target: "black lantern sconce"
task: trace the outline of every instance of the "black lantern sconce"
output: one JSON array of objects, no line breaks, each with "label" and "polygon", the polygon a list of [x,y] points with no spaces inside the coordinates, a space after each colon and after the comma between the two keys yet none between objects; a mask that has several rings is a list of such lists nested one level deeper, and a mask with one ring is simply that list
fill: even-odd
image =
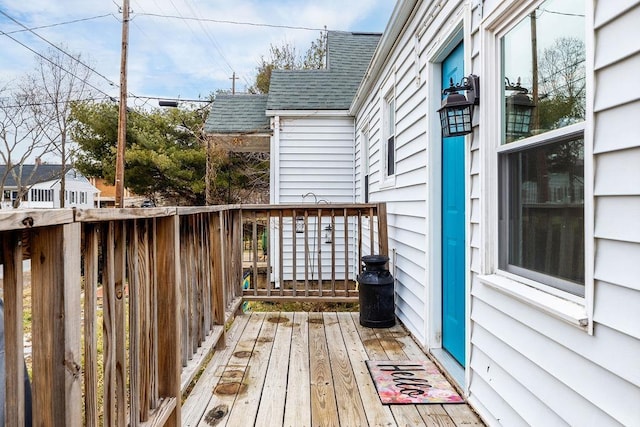
[{"label": "black lantern sconce", "polygon": [[[440,116],[440,120],[443,137],[449,137],[465,135],[472,132],[472,123],[473,105],[479,105],[479,95],[480,89],[478,76],[472,74],[463,78],[460,83],[454,84],[453,79],[450,79],[450,87],[443,90],[443,95],[447,95],[442,101],[441,107],[438,111]],[[467,91],[467,97],[459,92],[461,91]]]},{"label": "black lantern sconce", "polygon": [[332,225],[326,225],[328,226],[324,227],[324,242],[327,243],[332,243],[333,235],[333,229]]},{"label": "black lantern sconce", "polygon": [[534,103],[528,94],[528,90],[522,87],[519,77],[515,85],[512,85],[508,78],[505,78],[505,91],[510,91],[515,92],[510,95],[505,97],[505,127],[506,135],[513,138],[517,138],[529,135],[531,130],[532,114],[535,107]]},{"label": "black lantern sconce", "polygon": [[295,232],[299,234],[304,233],[305,224],[304,221],[304,217],[300,216],[297,216],[295,219]]}]

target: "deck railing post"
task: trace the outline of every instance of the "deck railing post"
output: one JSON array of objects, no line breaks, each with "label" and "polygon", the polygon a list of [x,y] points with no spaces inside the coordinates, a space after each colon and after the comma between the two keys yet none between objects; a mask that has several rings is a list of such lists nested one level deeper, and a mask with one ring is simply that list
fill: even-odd
[{"label": "deck railing post", "polygon": [[25,420],[25,393],[23,365],[24,350],[22,345],[13,345],[9,343],[23,343],[23,326],[22,322],[23,302],[22,231],[12,231],[2,236],[4,256],[3,284],[4,302],[5,365],[6,385],[4,396],[6,397],[5,425],[24,426]]},{"label": "deck railing post", "polygon": [[80,308],[81,280],[80,261],[81,257],[80,236],[80,223],[73,223],[62,225],[45,227],[34,230],[31,235],[33,316],[33,425],[53,425],[80,426],[82,409],[80,337],[81,312]]},{"label": "deck railing post", "polygon": [[158,310],[162,311],[158,316],[158,347],[163,350],[158,352],[158,390],[161,398],[172,398],[176,400],[174,409],[167,421],[166,426],[179,426],[181,422],[181,341],[180,314],[181,296],[179,290],[180,274],[179,219],[178,215],[174,215],[157,219],[157,256],[158,286]]},{"label": "deck railing post", "polygon": [[385,203],[377,203],[378,229],[378,240],[379,238],[378,247],[379,251],[378,252],[379,255],[384,255],[388,256],[388,241],[387,218],[387,212]]}]

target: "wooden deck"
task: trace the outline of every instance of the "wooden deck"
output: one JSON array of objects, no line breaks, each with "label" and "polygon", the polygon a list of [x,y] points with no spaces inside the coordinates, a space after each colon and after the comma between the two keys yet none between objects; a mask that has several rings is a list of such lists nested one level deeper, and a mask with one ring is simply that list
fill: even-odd
[{"label": "wooden deck", "polygon": [[283,313],[256,313],[237,316],[228,333],[226,347],[215,352],[211,361],[184,404],[182,410],[182,426],[328,426],[332,427],[391,426],[482,426],[482,422],[466,404],[428,405],[394,405],[386,406],[381,404],[364,361],[371,359],[382,360],[423,359],[427,357],[400,324],[388,329],[372,329],[360,327],[357,313]]}]

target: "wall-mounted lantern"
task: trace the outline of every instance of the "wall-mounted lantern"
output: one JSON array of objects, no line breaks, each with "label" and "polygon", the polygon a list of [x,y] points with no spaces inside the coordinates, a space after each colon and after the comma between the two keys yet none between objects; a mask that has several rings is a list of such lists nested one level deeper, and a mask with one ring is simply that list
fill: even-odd
[{"label": "wall-mounted lantern", "polygon": [[505,78],[505,91],[509,91],[514,92],[510,95],[505,97],[505,130],[507,136],[516,138],[529,135],[531,128],[532,114],[535,107],[534,103],[528,94],[528,90],[522,87],[519,77],[515,85],[512,85],[508,78]]},{"label": "wall-mounted lantern", "polygon": [[332,243],[333,233],[333,228],[330,224],[325,227],[324,228],[324,235],[323,235],[325,244],[326,243]]},{"label": "wall-mounted lantern", "polygon": [[297,216],[295,219],[295,229],[296,233],[300,233],[298,234],[304,233],[304,225],[305,227],[304,221],[304,217],[300,216]]},{"label": "wall-mounted lantern", "polygon": [[[443,95],[446,95],[442,102],[439,112],[443,137],[461,136],[472,132],[472,123],[473,105],[479,105],[479,77],[472,74],[461,80],[458,84],[454,84],[453,79],[450,79],[450,87],[443,90]],[[467,97],[459,92],[461,91],[467,91]]]}]

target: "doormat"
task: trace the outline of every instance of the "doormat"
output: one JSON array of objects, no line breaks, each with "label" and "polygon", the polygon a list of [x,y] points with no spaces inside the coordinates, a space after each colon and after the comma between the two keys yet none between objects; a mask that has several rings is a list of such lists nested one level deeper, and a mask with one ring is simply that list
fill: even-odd
[{"label": "doormat", "polygon": [[420,361],[411,361],[407,360],[399,361],[383,360],[385,361],[367,361],[367,366],[376,386],[382,404],[427,404],[464,403],[463,399],[441,373],[434,363],[428,360]]}]

